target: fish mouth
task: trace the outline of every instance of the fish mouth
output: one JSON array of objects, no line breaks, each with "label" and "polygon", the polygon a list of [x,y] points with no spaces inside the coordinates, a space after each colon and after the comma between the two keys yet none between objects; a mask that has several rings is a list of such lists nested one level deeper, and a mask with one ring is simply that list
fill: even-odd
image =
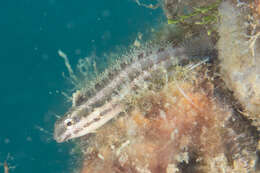
[{"label": "fish mouth", "polygon": [[61,143],[69,140],[71,136],[71,134],[69,134],[64,137],[59,137],[54,134],[54,141],[55,139],[57,143]]},{"label": "fish mouth", "polygon": [[66,131],[66,129],[63,124],[63,120],[59,120],[58,122],[57,120],[54,126],[54,131],[53,136],[54,140],[55,140],[59,143],[61,143],[65,141],[69,136],[69,135]]},{"label": "fish mouth", "polygon": [[67,139],[71,136],[70,134],[66,134],[65,129],[63,128],[56,127],[55,126],[54,131],[53,137],[54,139],[57,143],[61,143],[67,140],[69,140]]},{"label": "fish mouth", "polygon": [[60,137],[57,135],[58,134],[54,132],[54,133],[53,137],[56,142],[58,143],[62,143],[64,140]]},{"label": "fish mouth", "polygon": [[63,140],[58,138],[54,138],[57,143],[61,143],[65,141]]}]

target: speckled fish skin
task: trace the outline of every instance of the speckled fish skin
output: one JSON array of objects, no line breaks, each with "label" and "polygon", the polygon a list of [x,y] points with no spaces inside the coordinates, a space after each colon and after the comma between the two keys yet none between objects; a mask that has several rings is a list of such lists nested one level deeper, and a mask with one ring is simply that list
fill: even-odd
[{"label": "speckled fish skin", "polygon": [[[119,65],[120,68],[115,71],[108,72],[107,77],[95,85],[95,91],[92,91],[92,97],[88,98],[88,94],[84,93],[80,100],[75,100],[75,105],[71,107],[69,111],[60,119],[55,123],[54,134],[54,139],[58,142],[63,142],[73,138],[79,137],[93,132],[125,110],[125,106],[121,102],[125,96],[137,87],[142,89],[145,80],[150,76],[151,72],[159,68],[163,68],[166,72],[170,67],[179,63],[180,61],[188,59],[184,48],[175,48],[169,44],[163,48],[159,48],[146,52],[133,53],[132,57],[129,57],[130,61],[122,61]],[[69,127],[65,124],[69,119],[72,123]]]}]

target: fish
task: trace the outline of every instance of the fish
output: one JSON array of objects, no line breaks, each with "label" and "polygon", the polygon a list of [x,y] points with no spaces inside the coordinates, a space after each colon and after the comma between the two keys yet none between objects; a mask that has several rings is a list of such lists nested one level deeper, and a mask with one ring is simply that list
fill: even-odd
[{"label": "fish", "polygon": [[97,129],[98,129],[117,116],[125,113],[130,108],[123,100],[130,95],[135,94],[138,89],[143,89],[147,87],[147,82],[151,77],[153,73],[157,73],[158,69],[164,72],[166,76],[171,74],[170,68],[186,61],[190,58],[185,52],[185,47],[175,47],[171,44],[169,44],[162,46],[155,46],[154,48],[150,48],[146,50],[139,50],[131,53],[125,59],[118,63],[116,68],[112,68],[105,72],[106,76],[94,84],[95,87],[86,91],[82,90],[78,91],[73,94],[73,102],[72,106],[64,116],[56,121],[54,127],[54,139],[59,143],[83,136],[91,133],[95,133]]}]

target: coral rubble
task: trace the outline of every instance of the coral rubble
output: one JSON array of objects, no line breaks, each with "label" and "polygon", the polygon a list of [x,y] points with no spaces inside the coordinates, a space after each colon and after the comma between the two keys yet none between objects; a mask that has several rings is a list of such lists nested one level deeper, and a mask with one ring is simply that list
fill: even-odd
[{"label": "coral rubble", "polygon": [[[189,80],[180,78],[169,83],[159,92],[149,91],[145,92],[141,97],[138,97],[135,107],[126,115],[119,117],[111,123],[100,129],[93,138],[81,139],[81,145],[86,146],[84,163],[81,173],[94,173],[111,172],[122,173],[124,172],[149,173],[209,172],[251,172],[255,170],[257,139],[257,133],[254,137],[250,130],[245,128],[249,125],[236,117],[234,111],[231,107],[221,104],[214,96],[214,86],[205,68],[201,67],[189,74]],[[238,124],[243,125],[245,130],[240,130],[236,128]],[[237,125],[233,125],[236,120]],[[181,70],[182,66],[177,69]]]},{"label": "coral rubble", "polygon": [[[170,25],[165,26],[158,32],[153,41],[155,45],[161,42],[170,42],[171,49],[180,48],[183,55],[177,54],[175,57],[183,60],[177,63],[166,69],[169,75],[164,78],[165,74],[147,69],[147,73],[151,72],[151,76],[147,86],[136,91],[134,90],[122,100],[127,107],[126,111],[93,133],[83,137],[77,141],[77,145],[82,150],[83,158],[81,173],[101,173],[105,172],[118,173],[209,173],[252,173],[260,171],[260,142],[259,137],[260,121],[260,41],[259,0],[250,1],[232,1],[204,0],[191,1],[163,0],[163,6],[164,12]],[[81,100],[81,94],[80,91],[74,93],[75,100]],[[149,46],[142,51],[150,55],[153,52]],[[197,63],[206,57],[209,62],[205,63]],[[138,58],[143,57],[143,53],[135,54]],[[164,56],[174,57],[170,53]],[[73,105],[79,104],[74,101]],[[157,50],[164,50],[164,47]],[[187,70],[189,66],[191,70]]]},{"label": "coral rubble", "polygon": [[[183,71],[184,65],[174,69],[174,80],[167,83],[160,91],[148,90],[136,97],[132,109],[98,131],[94,137],[82,139],[80,145],[87,146],[84,151],[85,157],[81,173],[98,172],[117,172],[156,173],[209,172],[228,172],[232,173],[253,172],[259,171],[259,156],[258,152],[260,148],[259,136],[260,118],[260,89],[259,72],[260,62],[259,55],[260,47],[258,29],[258,23],[250,10],[254,9],[254,15],[257,14],[258,7],[250,9],[247,2],[211,1],[196,1],[195,7],[214,3],[198,10],[206,10],[200,16],[212,19],[208,23],[204,21],[199,27],[193,26],[187,29],[187,25],[192,24],[199,19],[193,14],[198,14],[187,1],[177,2],[169,0],[164,0],[164,10],[169,22],[180,24],[179,28],[184,28],[181,38],[172,38],[173,34],[179,33],[178,28],[168,29],[168,32],[159,39],[176,42],[185,40],[189,34],[194,35],[203,32],[214,31],[209,40],[196,43],[185,48],[196,54],[196,45],[203,43],[213,44],[211,40],[217,40],[218,60],[213,60],[212,64],[202,65],[188,74],[178,76],[179,72]],[[185,22],[180,20],[183,16],[187,18]],[[210,16],[210,10],[214,12],[214,16]],[[250,119],[254,120],[253,125]],[[255,4],[260,3],[255,0]],[[217,21],[215,17],[220,17]]]},{"label": "coral rubble", "polygon": [[218,31],[220,37],[217,44],[221,70],[222,76],[225,82],[229,89],[233,91],[236,97],[249,113],[248,114],[251,119],[255,120],[258,127],[260,124],[260,56],[260,33],[257,22],[252,19],[247,19],[253,17],[249,15],[249,9],[242,4],[240,8],[235,8],[234,5],[228,2],[223,2],[219,8],[219,12],[221,16],[220,23]]}]

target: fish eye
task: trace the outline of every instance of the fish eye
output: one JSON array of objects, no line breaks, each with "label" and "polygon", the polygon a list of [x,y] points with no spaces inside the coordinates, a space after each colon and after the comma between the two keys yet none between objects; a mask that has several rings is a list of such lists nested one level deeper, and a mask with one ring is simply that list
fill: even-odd
[{"label": "fish eye", "polygon": [[73,125],[73,120],[69,118],[64,121],[65,126],[69,127],[69,126]]},{"label": "fish eye", "polygon": [[67,122],[67,126],[71,126],[72,124],[72,122]]}]

